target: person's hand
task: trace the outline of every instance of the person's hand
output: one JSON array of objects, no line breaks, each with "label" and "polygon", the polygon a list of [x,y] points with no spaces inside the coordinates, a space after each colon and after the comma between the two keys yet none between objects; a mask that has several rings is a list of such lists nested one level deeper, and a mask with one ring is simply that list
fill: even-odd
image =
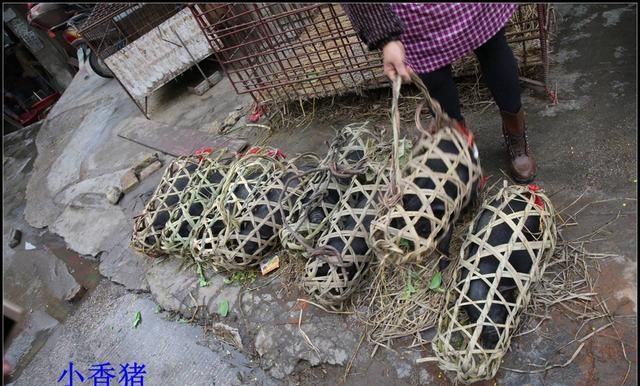
[{"label": "person's hand", "polygon": [[383,46],[383,64],[384,74],[392,81],[394,81],[398,75],[403,79],[401,80],[410,81],[410,69],[405,62],[405,50],[403,44],[399,41],[392,41]]}]

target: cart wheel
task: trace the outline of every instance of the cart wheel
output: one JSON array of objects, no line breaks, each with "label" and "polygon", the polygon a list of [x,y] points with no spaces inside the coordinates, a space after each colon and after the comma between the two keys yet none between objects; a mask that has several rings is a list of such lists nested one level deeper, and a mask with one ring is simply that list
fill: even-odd
[{"label": "cart wheel", "polygon": [[102,60],[91,50],[88,55],[89,55],[89,63],[94,72],[98,75],[105,78],[113,78],[113,74],[106,65],[103,60]]}]

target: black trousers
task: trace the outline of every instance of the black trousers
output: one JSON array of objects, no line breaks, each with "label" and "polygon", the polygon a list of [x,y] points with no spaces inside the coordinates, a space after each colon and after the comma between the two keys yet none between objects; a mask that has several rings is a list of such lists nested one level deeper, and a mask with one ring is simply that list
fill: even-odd
[{"label": "black trousers", "polygon": [[[507,43],[503,28],[489,40],[479,47],[474,52],[480,64],[483,77],[494,99],[500,110],[512,113],[518,113],[521,107],[521,94],[517,63],[512,51]],[[429,73],[418,74],[428,88],[431,95],[439,102],[446,113],[451,117],[461,121],[463,120],[460,108],[459,96],[452,75],[452,68],[450,64]]]}]

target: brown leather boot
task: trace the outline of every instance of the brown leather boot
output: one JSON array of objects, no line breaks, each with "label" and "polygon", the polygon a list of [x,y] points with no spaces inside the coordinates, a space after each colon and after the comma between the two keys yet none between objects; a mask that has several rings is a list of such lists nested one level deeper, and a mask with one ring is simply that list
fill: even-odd
[{"label": "brown leather boot", "polygon": [[534,158],[532,155],[527,142],[526,129],[524,121],[524,114],[521,109],[517,114],[501,111],[502,121],[503,123],[502,128],[505,140],[511,161],[511,165],[510,169],[512,176],[517,183],[526,183],[530,182],[535,178],[537,166]]}]

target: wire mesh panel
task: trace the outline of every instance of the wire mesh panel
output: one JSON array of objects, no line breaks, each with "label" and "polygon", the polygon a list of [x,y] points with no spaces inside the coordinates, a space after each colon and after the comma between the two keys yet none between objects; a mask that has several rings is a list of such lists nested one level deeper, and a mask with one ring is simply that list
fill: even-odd
[{"label": "wire mesh panel", "polygon": [[[549,4],[528,3],[520,5],[514,13],[505,28],[505,35],[508,43],[511,48],[518,63],[520,74],[531,77],[546,84],[548,69],[548,42],[551,25],[551,14],[553,10]],[[456,62],[452,66],[454,77],[468,76],[480,73],[480,66],[474,53],[470,53],[461,60]]]},{"label": "wire mesh panel", "polygon": [[100,58],[144,114],[148,117],[148,97],[175,78],[194,66],[198,67],[202,76],[207,77],[197,63],[212,55],[213,51],[197,22],[190,8],[183,4],[164,4],[128,3],[124,4],[100,3],[94,6],[90,15],[81,26],[80,31],[94,54]]},{"label": "wire mesh panel", "polygon": [[369,52],[357,36],[341,6],[334,4],[293,3],[287,4],[236,4],[225,3],[221,4],[201,4],[194,6],[194,12],[232,83],[239,93],[250,93],[257,99],[263,101],[283,101],[327,96],[379,86],[383,78],[381,57],[378,52]]},{"label": "wire mesh panel", "polygon": [[[382,59],[379,51],[370,52],[357,36],[341,6],[337,4],[299,3],[280,4],[264,3],[218,3],[193,5],[192,10],[224,69],[238,93],[250,93],[255,100],[263,102],[281,102],[335,95],[377,87],[387,83],[382,73]],[[524,3],[514,14],[506,28],[507,39],[512,47],[522,70],[543,64],[546,75],[547,48],[546,44],[550,6]],[[454,72],[457,76],[478,73],[479,67],[471,54],[454,66]]]},{"label": "wire mesh panel", "polygon": [[81,27],[80,33],[87,41],[89,45],[103,60],[144,35],[180,11],[185,6],[180,4],[150,4],[146,5],[141,3],[97,3],[93,9],[90,15]]}]

